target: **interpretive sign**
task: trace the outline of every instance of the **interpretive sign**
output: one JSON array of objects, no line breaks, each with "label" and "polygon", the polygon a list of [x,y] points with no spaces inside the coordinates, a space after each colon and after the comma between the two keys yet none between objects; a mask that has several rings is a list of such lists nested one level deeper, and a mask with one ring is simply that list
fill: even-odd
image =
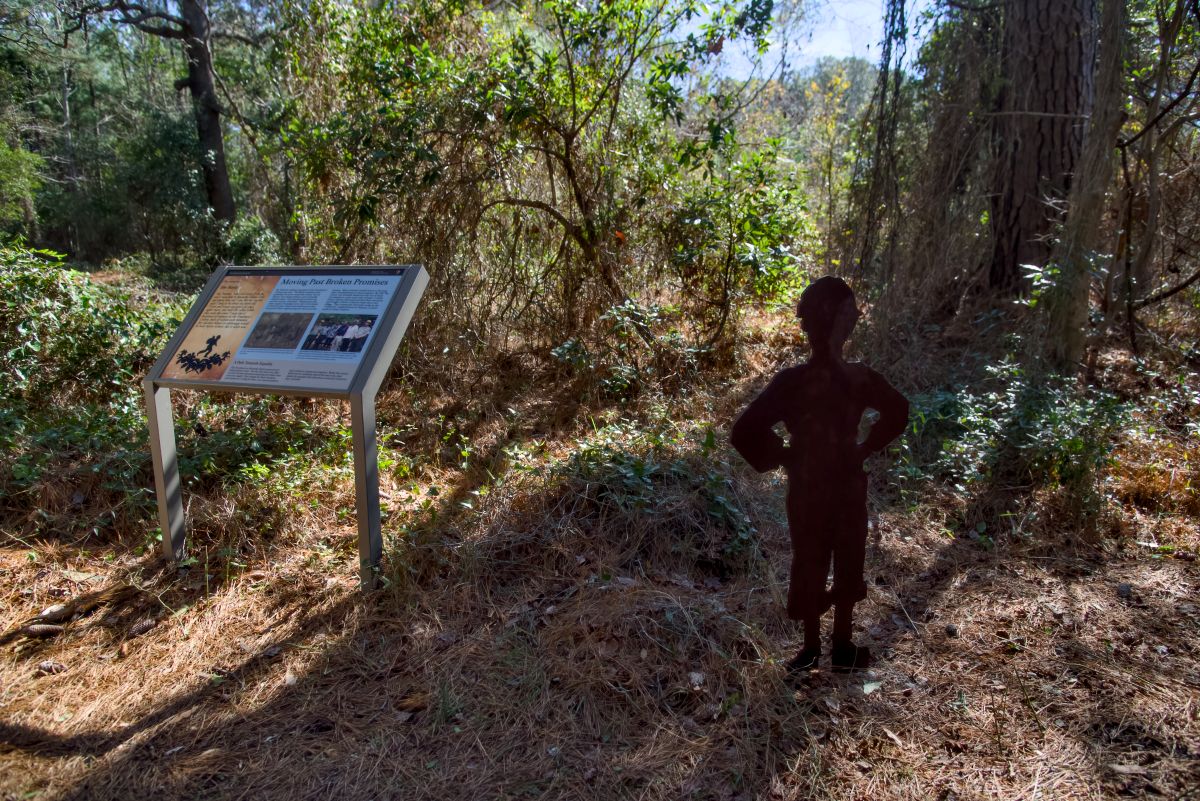
[{"label": "interpretive sign", "polygon": [[348,268],[336,271],[292,270],[257,271],[231,269],[222,276],[161,371],[159,380],[177,385],[206,384],[232,388],[251,387],[266,391],[348,393],[384,315],[404,281],[406,272],[415,274],[416,268]]},{"label": "interpretive sign", "polygon": [[382,552],[380,526],[374,409],[374,398],[429,279],[421,265],[396,266],[334,267],[221,268],[213,275],[145,381],[156,487],[165,556],[176,561],[184,556],[185,532],[169,391],[172,387],[196,389],[342,398],[350,401],[354,442],[361,577],[365,585],[372,583]]}]

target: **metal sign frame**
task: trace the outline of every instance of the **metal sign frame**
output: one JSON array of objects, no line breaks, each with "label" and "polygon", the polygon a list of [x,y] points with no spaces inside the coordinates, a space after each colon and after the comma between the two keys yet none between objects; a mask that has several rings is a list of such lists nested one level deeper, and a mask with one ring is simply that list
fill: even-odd
[{"label": "metal sign frame", "polygon": [[[375,585],[382,554],[375,405],[377,394],[430,278],[420,264],[353,266],[222,267],[215,271],[144,381],[152,460],[164,557],[169,561],[181,561],[186,555],[186,529],[170,392],[172,388],[342,399],[350,403],[359,541],[360,580],[365,590]],[[330,276],[335,275],[397,275],[401,278],[358,363],[349,387],[343,391],[301,386],[270,386],[245,382],[163,378],[163,374],[223,280],[230,275]]]}]

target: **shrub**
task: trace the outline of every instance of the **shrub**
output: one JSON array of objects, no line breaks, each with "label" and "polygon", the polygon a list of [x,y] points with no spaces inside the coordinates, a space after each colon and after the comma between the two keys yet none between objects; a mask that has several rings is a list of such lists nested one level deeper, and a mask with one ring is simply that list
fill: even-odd
[{"label": "shrub", "polygon": [[280,243],[277,237],[259,217],[251,215],[240,217],[235,221],[226,234],[225,256],[231,264],[247,266],[265,264],[276,264],[280,262]]},{"label": "shrub", "polygon": [[38,404],[75,399],[103,402],[135,385],[181,319],[181,308],[150,302],[139,308],[130,303],[128,292],[94,282],[87,275],[64,267],[61,255],[47,250],[32,250],[18,244],[0,246],[0,389],[9,400],[21,399]]},{"label": "shrub", "polygon": [[715,432],[707,427],[698,449],[676,430],[659,430],[623,421],[596,430],[595,435],[580,445],[561,469],[577,485],[576,491],[598,506],[603,517],[623,520],[625,524],[612,526],[616,530],[655,531],[659,536],[668,533],[674,548],[694,549],[694,556],[741,557],[756,544],[757,530],[735,492],[729,463],[717,457]]},{"label": "shrub", "polygon": [[960,493],[984,483],[1023,488],[1062,487],[1083,512],[1095,511],[1098,504],[1097,481],[1100,470],[1106,465],[1115,435],[1128,420],[1128,410],[1115,396],[1094,388],[1082,389],[1070,378],[1055,375],[1033,376],[1014,361],[1007,359],[989,368],[985,378],[976,385],[913,396],[910,431],[899,446],[901,455],[896,468],[900,481],[932,477],[951,482]]}]

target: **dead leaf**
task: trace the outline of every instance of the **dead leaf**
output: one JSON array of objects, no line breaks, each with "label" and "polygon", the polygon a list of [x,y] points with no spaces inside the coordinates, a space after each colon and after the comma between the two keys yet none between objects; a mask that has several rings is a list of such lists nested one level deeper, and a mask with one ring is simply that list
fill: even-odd
[{"label": "dead leaf", "polygon": [[1143,775],[1147,773],[1146,767],[1136,764],[1129,764],[1113,763],[1108,766],[1113,772],[1122,775]]},{"label": "dead leaf", "polygon": [[67,579],[79,583],[87,583],[100,580],[102,577],[97,574],[71,570],[62,570],[62,576]]},{"label": "dead leaf", "polygon": [[69,617],[71,613],[71,607],[66,604],[54,604],[43,610],[37,617],[39,621],[46,623],[57,623],[62,621]]},{"label": "dead leaf", "polygon": [[412,712],[420,711],[428,706],[429,696],[423,692],[405,697],[396,703],[396,708],[400,710]]}]

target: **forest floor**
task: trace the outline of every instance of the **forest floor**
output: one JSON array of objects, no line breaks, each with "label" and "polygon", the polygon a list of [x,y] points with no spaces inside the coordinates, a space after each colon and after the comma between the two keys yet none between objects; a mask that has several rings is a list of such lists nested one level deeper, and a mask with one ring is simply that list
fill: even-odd
[{"label": "forest floor", "polygon": [[[877,656],[868,671],[834,675],[827,664],[799,679],[785,672],[799,633],[782,615],[788,553],[781,480],[742,468],[724,444],[724,426],[775,365],[762,361],[751,378],[644,413],[680,423],[653,442],[622,413],[594,419],[536,391],[503,400],[508,411],[555,410],[563,419],[522,439],[500,419],[471,438],[480,452],[507,453],[508,479],[487,484],[499,462],[481,458],[477,469],[384,483],[390,585],[367,595],[357,590],[354,517],[332,512],[354,502],[347,470],[296,492],[315,501],[289,508],[287,533],[241,551],[228,545],[258,536],[237,530],[242,506],[294,503],[250,482],[234,490],[209,489],[189,502],[194,527],[225,533],[197,539],[196,561],[181,571],[123,544],[6,533],[0,559],[0,799],[307,798],[845,799],[1200,799],[1200,535],[1191,506],[1152,514],[1125,484],[1155,474],[1175,455],[1125,444],[1105,481],[1114,489],[1098,534],[1054,529],[1052,497],[1034,500],[1042,522],[968,509],[969,497],[931,483],[903,504],[874,487],[867,598],[857,609],[858,636]],[[736,558],[714,559],[713,499],[748,510],[757,531]],[[32,637],[21,625],[54,604],[64,604],[62,626]],[[729,463],[733,479],[714,492],[708,464]],[[987,536],[947,523],[990,518]],[[411,524],[436,484],[436,513]],[[408,402],[393,396],[380,406],[399,418]],[[337,404],[317,404],[311,414],[343,415]],[[718,420],[713,441],[699,421]]]}]

